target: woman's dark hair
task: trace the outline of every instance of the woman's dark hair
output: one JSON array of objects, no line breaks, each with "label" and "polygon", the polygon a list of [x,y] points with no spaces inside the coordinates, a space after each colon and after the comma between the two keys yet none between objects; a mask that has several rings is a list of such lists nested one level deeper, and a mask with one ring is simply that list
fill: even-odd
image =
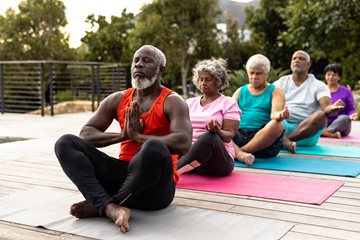
[{"label": "woman's dark hair", "polygon": [[341,78],[342,74],[342,69],[341,64],[337,63],[333,63],[335,64],[330,64],[325,67],[324,72],[325,74],[330,71],[331,71],[338,74]]}]

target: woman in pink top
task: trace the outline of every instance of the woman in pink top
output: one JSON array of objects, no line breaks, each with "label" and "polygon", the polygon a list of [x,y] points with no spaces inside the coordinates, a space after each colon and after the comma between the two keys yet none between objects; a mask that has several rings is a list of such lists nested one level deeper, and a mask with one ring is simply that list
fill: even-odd
[{"label": "woman in pink top", "polygon": [[200,62],[193,68],[193,83],[203,95],[188,99],[187,102],[189,109],[193,130],[192,146],[187,154],[180,158],[178,164],[178,173],[181,174],[190,171],[199,174],[209,176],[224,176],[228,175],[233,171],[234,165],[234,150],[232,146],[231,141],[237,132],[240,120],[240,109],[234,100],[230,97],[225,96],[221,93],[228,85],[228,78],[225,60],[208,59]]}]

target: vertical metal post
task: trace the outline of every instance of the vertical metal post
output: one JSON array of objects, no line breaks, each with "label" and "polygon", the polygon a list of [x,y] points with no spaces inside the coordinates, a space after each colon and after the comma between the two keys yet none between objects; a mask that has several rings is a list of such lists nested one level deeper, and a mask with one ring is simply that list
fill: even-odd
[{"label": "vertical metal post", "polygon": [[91,88],[91,92],[92,108],[92,112],[96,111],[95,110],[94,104],[95,98],[95,81],[94,70],[94,66],[95,65],[91,64],[91,77],[92,83]]},{"label": "vertical metal post", "polygon": [[44,116],[45,103],[44,84],[44,65],[42,62],[40,65],[40,91],[41,107],[41,116]]},{"label": "vertical metal post", "polygon": [[100,67],[101,66],[97,65],[97,72],[96,77],[97,87],[96,92],[97,90],[97,107],[99,106],[101,98],[100,91],[101,87],[100,80]]},{"label": "vertical metal post", "polygon": [[49,63],[49,89],[50,93],[49,91],[50,103],[50,112],[51,116],[54,116],[54,110],[53,93],[53,63]]},{"label": "vertical metal post", "polygon": [[111,69],[112,75],[112,79],[111,84],[112,88],[111,86],[112,92],[111,90],[112,93],[115,92],[115,76],[116,72],[115,71],[116,67],[112,67]]},{"label": "vertical metal post", "polygon": [[74,69],[72,68],[70,68],[70,89],[72,96],[73,100],[75,97],[76,91],[73,89],[75,89],[74,86]]},{"label": "vertical metal post", "polygon": [[0,93],[1,109],[1,113],[4,114],[4,112],[5,106],[4,108],[5,103],[4,90],[4,84],[5,86],[4,82],[3,71],[3,66],[5,65],[1,64],[0,65]]}]

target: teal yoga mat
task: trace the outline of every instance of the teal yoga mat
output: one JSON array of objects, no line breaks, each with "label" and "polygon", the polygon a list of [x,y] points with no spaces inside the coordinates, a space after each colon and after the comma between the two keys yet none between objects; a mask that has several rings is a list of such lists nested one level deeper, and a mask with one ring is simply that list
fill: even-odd
[{"label": "teal yoga mat", "polygon": [[[359,147],[347,146],[343,146],[323,145],[315,145],[317,146],[307,147],[301,147],[297,146],[296,149],[296,154],[313,155],[328,156],[343,157],[360,158],[360,149]],[[286,150],[281,150],[281,152],[288,153],[290,152]]]},{"label": "teal yoga mat", "polygon": [[241,162],[236,161],[234,166],[248,168],[264,169],[286,171],[297,172],[312,173],[328,175],[344,176],[351,177],[357,177],[360,173],[360,162],[354,162],[331,160],[323,160],[308,158],[302,158],[290,157],[279,156],[271,158],[265,159],[257,158],[252,166],[248,166]]}]

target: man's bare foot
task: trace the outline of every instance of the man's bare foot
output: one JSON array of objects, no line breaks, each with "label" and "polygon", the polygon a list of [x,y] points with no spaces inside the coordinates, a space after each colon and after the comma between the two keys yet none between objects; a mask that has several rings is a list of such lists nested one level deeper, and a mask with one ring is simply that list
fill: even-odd
[{"label": "man's bare foot", "polygon": [[293,142],[289,140],[284,140],[282,144],[283,144],[283,147],[292,153],[296,153],[296,142]]},{"label": "man's bare foot", "polygon": [[74,204],[70,207],[70,214],[76,217],[77,218],[83,218],[96,217],[100,216],[95,208],[91,205],[85,200]]},{"label": "man's bare foot", "polygon": [[115,224],[119,227],[121,232],[125,233],[129,231],[129,227],[130,211],[131,213],[130,209],[122,206],[117,205],[113,203],[111,203],[107,205],[105,209],[105,215],[115,222]]}]

